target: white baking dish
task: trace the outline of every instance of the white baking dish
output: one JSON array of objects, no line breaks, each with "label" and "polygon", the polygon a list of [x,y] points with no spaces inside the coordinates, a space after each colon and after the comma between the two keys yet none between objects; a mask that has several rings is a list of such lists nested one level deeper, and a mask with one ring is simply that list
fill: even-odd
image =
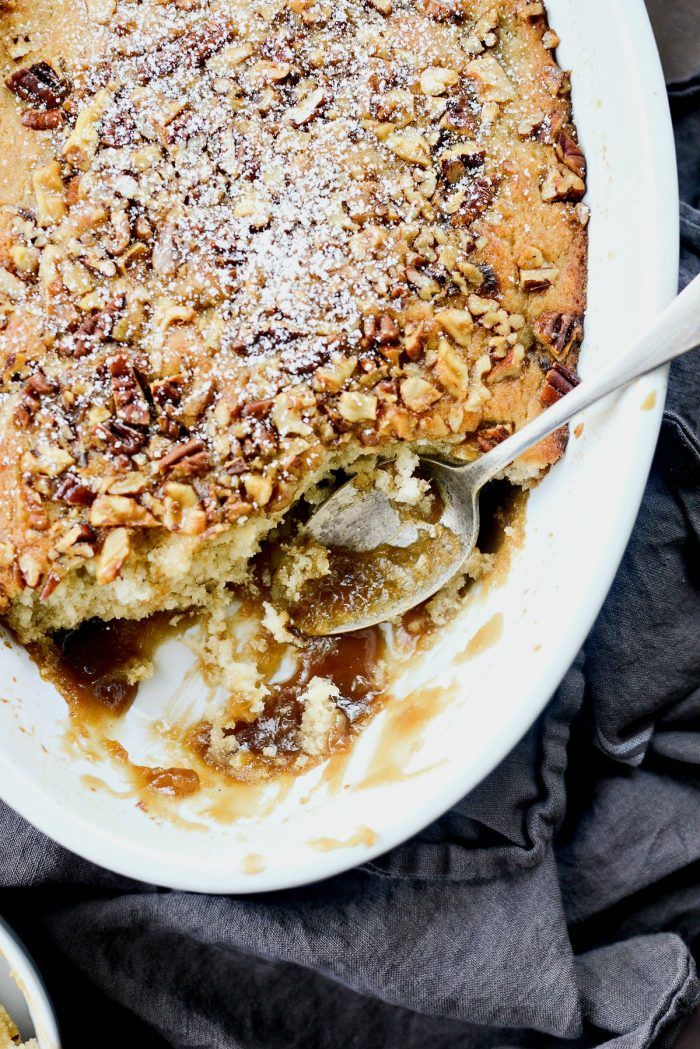
[{"label": "white baking dish", "polygon": [[[525,539],[503,584],[475,593],[463,618],[452,626],[421,668],[410,669],[404,692],[426,681],[445,690],[392,706],[369,726],[341,777],[323,780],[321,769],[308,773],[283,797],[238,816],[241,794],[218,789],[215,820],[202,815],[202,800],[180,803],[176,819],[157,819],[138,808],[111,763],[76,760],[64,743],[68,718],[64,701],[43,681],[22,650],[9,643],[0,656],[3,683],[0,710],[0,795],[29,820],[68,848],[111,869],[153,883],[208,892],[257,892],[320,879],[372,857],[412,835],[462,797],[501,760],[547,703],[590,628],[614,576],[635,519],[657,437],[665,391],[665,376],[659,373],[586,415],[582,436],[572,440],[565,459],[529,498]],[[562,37],[560,62],[573,70],[575,114],[590,165],[590,302],[582,370],[584,376],[617,351],[674,295],[677,280],[678,206],[673,139],[660,65],[642,0],[549,0],[551,21]],[[153,717],[176,712],[196,698],[197,682],[182,684],[188,653],[171,643],[159,656],[156,677],[145,685],[119,734],[135,761],[163,762],[162,743],[149,731]],[[455,659],[479,629],[502,620],[502,632],[465,659]],[[399,740],[396,719],[404,711],[403,734]]]}]

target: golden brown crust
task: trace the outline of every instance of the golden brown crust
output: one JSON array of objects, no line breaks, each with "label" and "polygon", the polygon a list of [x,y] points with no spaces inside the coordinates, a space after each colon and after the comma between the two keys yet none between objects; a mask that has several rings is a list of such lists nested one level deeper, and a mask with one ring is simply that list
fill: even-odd
[{"label": "golden brown crust", "polygon": [[[378,453],[403,441],[473,457],[539,411],[555,387],[546,379],[555,363],[574,367],[582,333],[586,280],[585,165],[571,120],[569,79],[555,63],[556,41],[540,3],[506,0],[351,0],[339,5],[306,0],[88,2],[92,26],[77,26],[75,0],[53,4],[51,33],[44,1],[21,0],[0,18],[6,42],[0,117],[25,150],[0,172],[0,290],[3,452],[0,473],[0,583],[4,607],[27,588],[56,605],[75,570],[104,586],[167,532],[202,543],[253,518],[280,515],[326,458],[354,447]],[[556,437],[528,457],[534,473],[559,458],[563,441]]]}]

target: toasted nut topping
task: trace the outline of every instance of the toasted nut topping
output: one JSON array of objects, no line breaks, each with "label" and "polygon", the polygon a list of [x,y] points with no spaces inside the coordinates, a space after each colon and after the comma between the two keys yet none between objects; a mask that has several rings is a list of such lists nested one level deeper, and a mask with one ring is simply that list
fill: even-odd
[{"label": "toasted nut topping", "polygon": [[545,178],[541,188],[542,199],[546,202],[570,201],[577,202],[583,197],[586,188],[585,183],[574,171],[560,167],[551,169]]},{"label": "toasted nut topping", "polygon": [[33,104],[39,104],[49,110],[57,109],[66,98],[68,94],[68,88],[48,62],[39,62],[27,68],[17,70],[5,82],[7,87],[20,98]]},{"label": "toasted nut topping", "polygon": [[476,81],[481,97],[488,102],[504,103],[512,100],[517,96],[513,84],[500,64],[492,54],[486,54],[469,62],[466,68],[467,76]]},{"label": "toasted nut topping", "polygon": [[578,143],[571,133],[565,128],[558,133],[555,142],[555,149],[558,157],[575,175],[584,180],[586,176],[586,163],[584,155]]},{"label": "toasted nut topping", "polygon": [[458,79],[458,74],[452,69],[435,66],[432,66],[425,69],[420,76],[420,87],[423,94],[433,96],[438,96],[445,93],[447,89],[457,83]]},{"label": "toasted nut topping", "polygon": [[326,96],[323,88],[318,88],[305,97],[300,103],[287,111],[284,118],[286,122],[292,123],[296,126],[300,126],[306,123],[315,117],[321,110],[326,101]]},{"label": "toasted nut topping", "polygon": [[61,166],[58,161],[54,161],[35,170],[32,175],[32,183],[37,205],[37,219],[40,226],[47,227],[62,221],[67,212],[65,201],[65,189],[61,173]]},{"label": "toasted nut topping", "polygon": [[150,407],[134,369],[127,358],[122,355],[111,359],[108,364],[110,376],[111,390],[117,416],[129,424],[140,426],[148,426],[150,419]]},{"label": "toasted nut topping", "polygon": [[409,409],[418,412],[427,411],[441,396],[440,392],[430,383],[426,380],[417,376],[411,376],[401,382],[400,387],[401,396],[404,403]]},{"label": "toasted nut topping", "polygon": [[583,317],[579,314],[548,311],[540,316],[532,327],[537,340],[541,343],[558,359],[564,359],[573,347],[581,342],[583,335]]},{"label": "toasted nut topping", "polygon": [[580,381],[575,373],[562,364],[557,362],[547,373],[540,397],[541,403],[546,407],[554,403],[578,385]]},{"label": "toasted nut topping", "polygon": [[377,401],[376,395],[366,394],[354,391],[347,391],[340,396],[338,403],[338,413],[347,421],[353,423],[368,420],[376,419]]},{"label": "toasted nut topping", "polygon": [[28,551],[21,554],[18,562],[20,571],[23,579],[26,586],[33,589],[37,587],[42,576],[45,566],[45,560],[37,554],[31,551]]},{"label": "toasted nut topping", "polygon": [[414,129],[392,133],[385,139],[385,145],[400,158],[414,164],[427,168],[431,162],[431,155],[429,143],[419,132]]},{"label": "toasted nut topping", "polygon": [[112,527],[126,524],[142,527],[155,526],[157,522],[150,512],[133,499],[126,496],[114,495],[101,495],[96,498],[90,510],[90,524],[96,527]]},{"label": "toasted nut topping", "polygon": [[158,469],[163,472],[177,468],[179,472],[192,474],[200,472],[207,468],[208,458],[205,446],[201,440],[194,438],[175,447],[158,461]]},{"label": "toasted nut topping", "polygon": [[254,503],[261,507],[267,505],[272,495],[273,486],[269,478],[255,473],[246,473],[242,475],[242,480],[248,495]]},{"label": "toasted nut topping", "polygon": [[37,110],[29,109],[22,114],[21,123],[32,130],[41,131],[54,130],[63,126],[65,118],[61,109],[43,110]]},{"label": "toasted nut topping", "polygon": [[467,348],[470,344],[473,330],[472,315],[467,310],[451,309],[440,310],[435,316],[443,329],[459,345]]},{"label": "toasted nut topping", "polygon": [[483,297],[473,294],[468,297],[468,304],[469,310],[473,316],[480,317],[488,313],[493,310],[497,310],[499,305],[497,300]]},{"label": "toasted nut topping", "polygon": [[498,424],[500,425],[480,429],[477,433],[477,444],[481,452],[485,453],[491,450],[510,436],[513,429],[512,424]]},{"label": "toasted nut topping", "polygon": [[469,371],[467,363],[447,341],[443,339],[439,343],[437,353],[437,362],[434,368],[434,373],[441,386],[454,397],[459,399],[466,395],[469,384]]},{"label": "toasted nut topping", "polygon": [[543,268],[528,270],[520,270],[520,281],[522,289],[528,292],[535,292],[545,290],[555,283],[559,275],[559,270],[555,267],[541,267]]}]

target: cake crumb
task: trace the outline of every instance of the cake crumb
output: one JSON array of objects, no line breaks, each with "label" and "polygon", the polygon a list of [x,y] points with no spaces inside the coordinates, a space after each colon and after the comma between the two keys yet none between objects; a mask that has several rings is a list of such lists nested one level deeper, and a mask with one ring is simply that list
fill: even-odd
[{"label": "cake crumb", "polygon": [[340,696],[340,690],[329,678],[313,677],[300,697],[304,704],[304,711],[301,723],[301,733],[303,749],[313,757],[326,753],[329,747],[329,738],[337,723],[339,712],[334,700]]}]

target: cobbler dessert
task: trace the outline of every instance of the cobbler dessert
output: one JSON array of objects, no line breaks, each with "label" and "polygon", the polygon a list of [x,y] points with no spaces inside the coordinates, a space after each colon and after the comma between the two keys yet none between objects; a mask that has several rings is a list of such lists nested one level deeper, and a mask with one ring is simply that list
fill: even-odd
[{"label": "cobbler dessert", "polygon": [[[0,599],[3,618],[23,643],[64,648],[84,625],[206,610],[198,644],[205,665],[224,682],[231,699],[194,731],[198,749],[234,772],[247,763],[314,758],[350,735],[382,690],[381,638],[310,642],[274,595],[298,600],[303,579],[324,577],[324,550],[302,551],[273,587],[273,569],[296,526],[342,474],[382,480],[407,507],[429,498],[417,470],[417,453],[432,452],[468,461],[484,453],[575,385],[586,290],[585,162],[572,121],[569,76],[555,62],[557,39],[541,2],[512,0],[0,0],[2,83],[0,98],[0,350],[1,356]],[[564,453],[566,431],[547,438],[506,472],[513,485],[529,487]],[[243,645],[229,631],[232,606],[252,624]],[[297,669],[281,684],[271,684],[283,653],[293,653]],[[127,666],[125,695],[147,670],[137,653]],[[466,568],[472,577],[489,569],[483,551]]]}]

